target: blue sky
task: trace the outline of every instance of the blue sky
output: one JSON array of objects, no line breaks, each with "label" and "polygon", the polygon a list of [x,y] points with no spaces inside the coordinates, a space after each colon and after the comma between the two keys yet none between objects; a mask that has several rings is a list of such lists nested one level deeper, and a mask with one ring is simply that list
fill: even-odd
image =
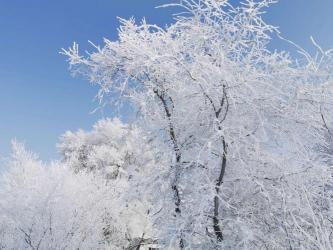
[{"label": "blue sky", "polygon": [[[118,23],[116,16],[127,17],[135,16],[138,21],[145,16],[149,22],[162,25],[172,22],[171,9],[154,9],[155,6],[169,1],[149,0],[61,0],[54,1],[38,0],[23,1],[18,0],[0,1],[0,152],[2,156],[8,155],[10,151],[10,141],[13,137],[25,142],[30,149],[40,154],[41,158],[45,160],[54,159],[57,155],[55,146],[59,136],[67,130],[88,129],[103,115],[99,112],[93,114],[89,113],[98,105],[92,101],[97,90],[83,79],[75,79],[70,76],[65,58],[58,53],[60,49],[69,47],[73,41],[78,42],[83,50],[90,49],[88,39],[97,44],[101,44],[102,38],[116,39]],[[280,0],[279,4],[273,5],[265,16],[266,20],[279,27],[285,37],[292,40],[306,48],[310,48],[310,34],[325,48],[333,48],[333,0]],[[281,48],[285,45],[275,40],[272,47]]]}]

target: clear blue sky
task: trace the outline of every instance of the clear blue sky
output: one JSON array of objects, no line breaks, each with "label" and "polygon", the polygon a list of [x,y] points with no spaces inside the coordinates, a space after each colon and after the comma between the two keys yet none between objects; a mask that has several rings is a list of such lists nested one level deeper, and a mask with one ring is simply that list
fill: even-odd
[{"label": "clear blue sky", "polygon": [[[116,29],[118,25],[117,16],[126,17],[135,16],[137,20],[145,16],[149,22],[163,25],[172,21],[169,9],[154,9],[155,5],[169,1],[149,0],[41,0],[31,0],[27,1],[17,0],[2,0],[0,4],[0,150],[1,156],[6,156],[10,151],[10,141],[13,137],[25,142],[30,149],[40,154],[41,158],[45,160],[57,158],[55,145],[59,136],[67,130],[89,129],[95,121],[102,117],[102,113],[89,114],[98,105],[92,101],[97,90],[82,79],[74,79],[70,76],[65,58],[58,53],[62,47],[68,48],[74,40],[80,44],[81,49],[89,49],[88,39],[100,45],[103,36],[114,40],[117,36]],[[333,47],[333,0],[281,0],[279,4],[274,5],[265,16],[266,20],[275,25],[279,26],[284,36],[307,48],[310,46],[309,38],[312,34],[324,48]],[[273,47],[281,48],[283,45],[279,42],[274,42]]]}]

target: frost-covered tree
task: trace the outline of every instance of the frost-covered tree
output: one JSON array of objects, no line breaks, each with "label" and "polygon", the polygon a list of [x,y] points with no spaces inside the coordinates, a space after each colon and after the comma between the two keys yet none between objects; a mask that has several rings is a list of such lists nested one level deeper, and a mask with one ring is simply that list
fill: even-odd
[{"label": "frost-covered tree", "polygon": [[126,182],[120,180],[116,183],[108,184],[104,176],[81,173],[74,173],[71,167],[62,163],[53,163],[47,166],[38,160],[37,156],[25,150],[22,144],[13,143],[13,156],[8,163],[7,171],[0,178],[0,249],[124,249],[131,246],[140,239],[139,245],[145,243],[153,243],[153,239],[149,237],[151,227],[147,219],[148,215],[140,211],[146,212],[146,207],[141,204],[138,199],[132,198],[130,205],[121,194],[128,192]]},{"label": "frost-covered tree", "polygon": [[285,52],[270,52],[267,47],[272,36],[279,33],[276,28],[265,23],[261,16],[263,9],[273,2],[269,0],[258,1],[248,0],[238,7],[233,7],[228,1],[196,0],[184,0],[177,4],[166,5],[184,8],[183,13],[175,15],[175,22],[166,28],[148,24],[143,20],[139,25],[132,19],[128,20],[120,19],[119,37],[117,41],[104,40],[104,47],[95,46],[96,51],[86,57],[80,56],[77,44],[62,53],[67,54],[72,73],[86,75],[91,82],[100,86],[99,96],[102,101],[108,95],[114,108],[126,102],[134,106],[139,114],[137,125],[150,133],[166,160],[156,165],[150,178],[142,179],[142,187],[154,203],[153,219],[159,243],[163,249],[210,249],[222,247],[229,249],[332,249],[332,205],[330,200],[332,189],[332,168],[324,162],[316,146],[323,143],[327,129],[321,110],[328,108],[332,101],[332,51],[323,51],[318,45],[318,55],[314,57],[299,49],[304,58],[300,64]]},{"label": "frost-covered tree", "polygon": [[112,190],[109,190],[96,179],[84,174],[76,175],[71,171],[63,166],[55,164],[50,166],[43,165],[34,154],[27,152],[22,144],[14,143],[12,159],[10,160],[7,172],[1,177],[0,188],[1,195],[0,208],[2,219],[0,223],[4,233],[0,240],[3,245],[4,249],[80,249],[99,248],[99,244],[103,245],[103,219],[100,215],[110,206],[117,206],[116,202],[107,198],[112,196]]},{"label": "frost-covered tree", "polygon": [[[122,123],[118,118],[112,119],[101,120],[94,125],[93,130],[88,132],[81,130],[77,132],[67,132],[61,138],[61,142],[58,146],[64,158],[64,163],[77,173],[90,173],[105,179],[108,186],[113,189],[118,199],[122,201],[122,208],[120,208],[119,214],[122,218],[121,222],[124,226],[123,237],[128,240],[129,245],[133,245],[137,240],[141,241],[144,245],[154,242],[150,217],[151,205],[152,207],[151,199],[146,193],[141,184],[143,180],[149,179],[156,163],[161,162],[162,157],[151,147],[148,134],[137,127]],[[114,223],[111,219],[109,223]]]}]

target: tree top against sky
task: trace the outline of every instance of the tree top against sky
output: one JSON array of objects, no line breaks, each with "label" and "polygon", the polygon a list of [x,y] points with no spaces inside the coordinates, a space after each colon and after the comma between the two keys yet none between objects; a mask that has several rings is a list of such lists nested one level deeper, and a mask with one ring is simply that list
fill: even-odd
[{"label": "tree top against sky", "polygon": [[[40,153],[43,159],[56,158],[56,150],[55,146],[59,136],[67,130],[75,130],[79,128],[89,129],[97,119],[102,117],[103,113],[89,114],[98,105],[91,101],[96,93],[96,89],[86,84],[83,79],[72,79],[67,71],[67,65],[64,59],[58,52],[63,47],[68,47],[74,41],[78,42],[83,50],[91,48],[87,41],[91,40],[96,44],[101,44],[103,36],[113,40],[117,38],[118,16],[126,18],[133,16],[138,20],[144,17],[151,23],[162,25],[172,22],[171,8],[155,9],[155,6],[170,2],[165,0],[161,1],[154,0],[140,1],[99,0],[93,3],[89,1],[65,1],[47,2],[40,0],[25,2],[15,0],[2,3],[0,11],[0,26],[2,34],[0,66],[1,70],[0,78],[0,112],[2,119],[0,126],[0,155],[7,155],[10,147],[10,140],[15,137],[26,142],[31,149]],[[310,34],[314,37],[319,44],[326,48],[333,47],[333,36],[331,30],[333,19],[330,12],[333,8],[333,2],[329,0],[316,1],[302,0],[282,0],[269,8],[264,16],[268,23],[278,26],[285,37],[310,50],[311,48]],[[285,44],[278,42],[273,42],[273,46],[277,48],[284,48]],[[233,0],[232,3],[237,5],[238,1]]]}]

